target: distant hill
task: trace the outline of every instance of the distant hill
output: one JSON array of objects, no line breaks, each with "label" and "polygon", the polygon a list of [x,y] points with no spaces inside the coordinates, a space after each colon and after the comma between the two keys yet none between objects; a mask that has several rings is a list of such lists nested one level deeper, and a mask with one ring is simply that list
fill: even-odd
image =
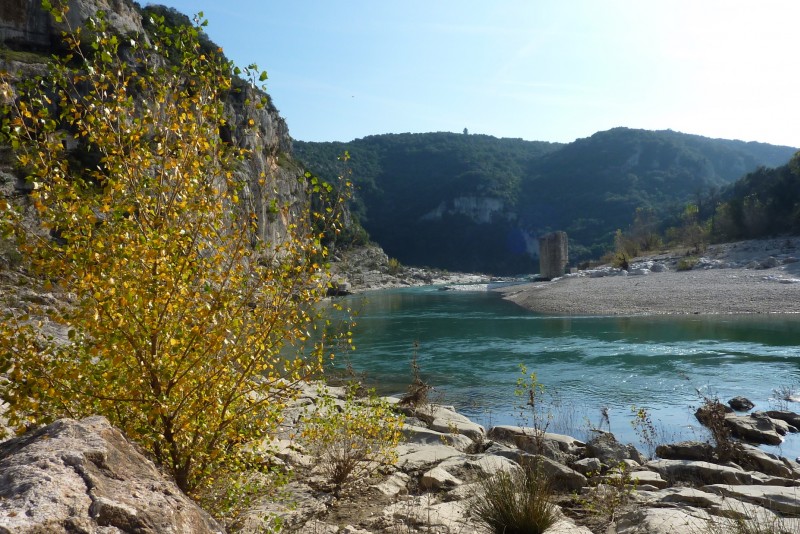
[{"label": "distant hill", "polygon": [[714,139],[668,131],[652,131],[615,128],[566,145],[454,133],[396,134],[372,136],[345,143],[294,142],[295,155],[310,168],[327,179],[341,171],[335,157],[347,149],[351,155],[350,165],[357,188],[353,211],[376,242],[404,264],[505,274],[537,271],[537,237],[550,230],[565,230],[570,234],[571,260],[600,256],[610,245],[615,229],[627,227],[637,206],[652,208],[658,213],[667,213],[696,196],[721,187],[762,166],[773,167],[785,164],[797,149],[757,143]]}]

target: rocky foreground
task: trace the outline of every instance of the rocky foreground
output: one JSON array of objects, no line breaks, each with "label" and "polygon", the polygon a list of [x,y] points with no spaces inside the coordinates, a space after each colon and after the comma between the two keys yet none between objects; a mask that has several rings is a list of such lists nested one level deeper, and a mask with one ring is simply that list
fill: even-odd
[{"label": "rocky foreground", "polygon": [[[379,476],[354,482],[346,492],[331,492],[322,475],[322,466],[294,438],[303,419],[326,395],[341,403],[345,389],[308,387],[287,411],[285,425],[273,444],[274,462],[293,474],[283,491],[253,502],[236,523],[237,532],[270,532],[279,524],[284,531],[316,533],[456,533],[489,532],[474,518],[474,502],[482,498],[479,481],[503,471],[514,472],[527,462],[536,461],[552,481],[560,519],[546,533],[663,533],[800,532],[800,463],[765,453],[754,446],[741,444],[732,460],[721,462],[716,449],[707,443],[689,442],[659,446],[656,458],[647,459],[632,446],[618,443],[611,434],[597,431],[587,444],[569,436],[546,433],[538,440],[532,428],[500,426],[486,430],[445,405],[401,406],[398,399],[388,399],[407,415],[395,465],[382,468]],[[100,417],[79,421],[63,420],[0,445],[0,533],[84,532],[89,533],[219,533],[225,529],[192,503],[122,436]],[[764,440],[796,429],[800,416],[791,412],[729,415],[731,432],[753,432],[748,439]]]},{"label": "rocky foreground", "polygon": [[677,254],[673,251],[632,259],[628,270],[616,269],[608,266],[582,271],[548,282],[523,284],[496,289],[507,299],[535,312],[558,315],[643,315],[800,313],[800,237],[759,240],[713,245],[699,255]]}]

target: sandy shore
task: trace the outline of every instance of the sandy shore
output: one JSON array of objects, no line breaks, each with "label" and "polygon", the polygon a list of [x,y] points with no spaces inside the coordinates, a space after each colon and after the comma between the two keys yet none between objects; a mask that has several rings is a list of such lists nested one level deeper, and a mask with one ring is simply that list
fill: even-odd
[{"label": "sandy shore", "polygon": [[[733,268],[709,268],[678,272],[674,270],[674,258],[667,255],[655,258],[671,269],[664,272],[652,272],[643,275],[613,276],[594,278],[587,276],[572,276],[549,282],[526,284],[497,289],[505,298],[533,311],[547,314],[568,315],[762,314],[781,313],[800,313],[800,263],[792,256],[794,247],[788,253],[784,242],[752,241],[709,248],[707,257],[711,261],[731,264]],[[766,269],[745,268],[749,262],[763,260],[776,257],[782,265]],[[653,257],[641,259],[653,261]]]}]

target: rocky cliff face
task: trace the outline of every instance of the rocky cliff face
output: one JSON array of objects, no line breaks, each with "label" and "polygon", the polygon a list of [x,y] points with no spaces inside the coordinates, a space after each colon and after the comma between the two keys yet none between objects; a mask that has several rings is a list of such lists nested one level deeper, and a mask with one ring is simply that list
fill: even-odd
[{"label": "rocky cliff face", "polygon": [[[286,123],[267,96],[242,81],[235,84],[237,91],[232,91],[224,105],[230,126],[229,133],[232,142],[249,150],[251,155],[238,170],[237,176],[245,185],[245,199],[258,216],[260,237],[267,242],[278,242],[285,237],[290,217],[299,213],[299,207],[306,199],[305,183],[298,179],[303,173],[303,168],[291,157],[292,145]],[[6,54],[0,54],[0,71],[6,71],[12,84],[16,81],[45,73],[47,56],[58,48],[64,26],[77,27],[100,10],[104,11],[111,28],[121,35],[138,35],[142,38],[147,39],[140,10],[129,0],[70,0],[67,20],[62,25],[52,22],[50,16],[42,10],[40,0],[4,0],[0,5],[0,48],[6,48]],[[24,194],[25,182],[13,171],[13,156],[7,147],[0,147],[0,194],[19,196]],[[288,205],[293,206],[288,216],[281,217],[270,207]],[[261,101],[264,96],[268,104],[260,108],[249,103]]]},{"label": "rocky cliff face", "polygon": [[82,24],[87,18],[95,15],[99,9],[104,11],[112,28],[122,35],[134,33],[144,33],[141,16],[132,3],[126,0],[71,0],[66,20],[61,24],[54,23],[49,15],[42,9],[40,0],[5,0],[0,5],[0,42],[15,49],[33,50],[46,50],[58,45],[60,41],[60,32],[67,26],[76,27]]}]

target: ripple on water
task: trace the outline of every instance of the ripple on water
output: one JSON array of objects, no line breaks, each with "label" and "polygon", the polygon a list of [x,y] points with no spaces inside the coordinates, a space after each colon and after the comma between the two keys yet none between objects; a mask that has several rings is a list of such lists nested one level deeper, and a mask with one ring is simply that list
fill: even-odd
[{"label": "ripple on water", "polygon": [[[355,333],[356,351],[349,356],[356,370],[366,371],[384,393],[401,393],[410,380],[410,362],[416,341],[418,358],[424,378],[436,387],[444,402],[456,405],[485,424],[518,423],[514,390],[521,362],[552,392],[558,393],[560,426],[574,428],[577,435],[588,426],[598,426],[600,409],[608,408],[612,431],[628,441],[637,441],[631,429],[631,405],[647,407],[664,434],[696,436],[701,432],[692,415],[703,394],[725,400],[739,394],[749,397],[760,410],[776,406],[775,387],[795,384],[800,391],[800,317],[742,318],[699,317],[557,318],[529,314],[490,293],[408,291],[372,295],[360,304]],[[800,438],[793,436],[782,447],[784,454],[800,456]]]}]

